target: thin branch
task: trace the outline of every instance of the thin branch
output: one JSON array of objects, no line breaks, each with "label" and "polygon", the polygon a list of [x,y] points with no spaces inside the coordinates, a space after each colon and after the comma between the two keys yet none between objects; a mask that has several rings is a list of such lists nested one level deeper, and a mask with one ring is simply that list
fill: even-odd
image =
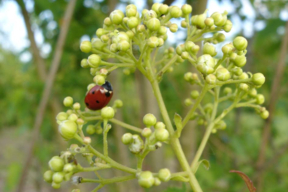
[{"label": "thin branch", "polygon": [[64,20],[57,43],[56,47],[55,52],[49,73],[47,79],[45,83],[45,87],[43,91],[41,100],[37,110],[37,116],[36,116],[33,128],[32,138],[33,138],[31,143],[29,147],[29,151],[27,153],[27,158],[25,161],[24,168],[18,185],[17,192],[22,192],[25,184],[26,175],[27,175],[32,160],[33,154],[40,130],[40,129],[43,119],[45,111],[53,85],[56,73],[59,67],[61,56],[62,56],[63,48],[66,38],[71,19],[73,14],[76,2],[76,0],[71,0],[69,3],[65,12]]}]

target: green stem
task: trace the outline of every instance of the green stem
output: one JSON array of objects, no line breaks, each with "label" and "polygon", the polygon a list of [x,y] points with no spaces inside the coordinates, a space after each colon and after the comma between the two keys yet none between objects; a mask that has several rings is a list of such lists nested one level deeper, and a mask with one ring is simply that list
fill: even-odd
[{"label": "green stem", "polygon": [[108,157],[108,144],[107,137],[109,129],[108,126],[108,121],[109,120],[105,119],[103,121],[104,126],[103,124],[104,129],[103,134],[103,146],[104,156]]},{"label": "green stem", "polygon": [[96,171],[104,169],[108,169],[112,167],[109,165],[105,165],[104,167],[104,165],[100,167],[86,167],[78,168],[75,172],[75,173],[82,172],[89,172]]},{"label": "green stem", "polygon": [[232,84],[235,84],[238,83],[236,84],[241,83],[249,83],[253,80],[251,79],[241,79],[239,80],[230,80],[223,82],[217,82],[216,85]]},{"label": "green stem", "polygon": [[81,183],[93,182],[94,183],[102,183],[100,184],[105,185],[113,183],[121,182],[131,180],[136,178],[136,175],[134,174],[132,175],[127,176],[115,177],[110,179],[100,180],[93,179],[83,178],[81,181]]},{"label": "green stem", "polygon": [[175,55],[161,70],[157,73],[156,77],[159,76],[160,76],[167,71],[170,66],[174,64],[174,63],[177,59],[177,55]]},{"label": "green stem", "polygon": [[113,118],[113,119],[108,120],[113,123],[117,124],[124,128],[134,131],[140,133],[142,132],[142,129],[131,125],[125,123]]},{"label": "green stem", "polygon": [[100,65],[112,66],[123,67],[133,67],[136,66],[132,63],[114,63],[103,61],[101,61]]}]

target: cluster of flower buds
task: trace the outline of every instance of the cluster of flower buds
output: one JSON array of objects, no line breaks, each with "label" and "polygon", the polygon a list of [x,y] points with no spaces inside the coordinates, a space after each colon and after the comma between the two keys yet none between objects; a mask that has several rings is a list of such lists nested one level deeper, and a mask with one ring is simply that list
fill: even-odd
[{"label": "cluster of flower buds", "polygon": [[138,181],[139,185],[145,188],[149,188],[153,186],[158,186],[162,183],[160,182],[166,182],[170,180],[171,178],[171,173],[169,169],[165,168],[160,170],[159,171],[157,175],[158,176],[153,176],[152,172],[148,171],[144,171],[139,173],[138,176]]},{"label": "cluster of flower buds", "polygon": [[60,188],[62,180],[63,181],[69,181],[73,174],[73,170],[76,168],[76,164],[70,159],[73,159],[73,155],[70,153],[66,151],[59,156],[55,156],[51,158],[48,164],[50,169],[51,170],[47,170],[44,174],[43,177],[46,182],[51,183],[52,187],[56,189]]}]

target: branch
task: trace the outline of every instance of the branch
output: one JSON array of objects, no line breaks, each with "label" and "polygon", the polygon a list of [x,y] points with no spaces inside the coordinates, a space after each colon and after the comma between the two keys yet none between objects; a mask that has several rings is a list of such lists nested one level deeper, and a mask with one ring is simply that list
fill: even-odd
[{"label": "branch", "polygon": [[47,79],[45,83],[45,87],[43,91],[41,100],[37,110],[37,116],[36,116],[33,128],[32,138],[33,138],[29,148],[29,151],[27,153],[27,159],[25,160],[24,169],[23,171],[16,191],[19,192],[23,191],[23,190],[25,183],[26,176],[28,172],[30,165],[32,161],[32,156],[38,136],[40,131],[40,127],[42,123],[45,111],[53,85],[56,73],[58,69],[63,50],[63,48],[66,37],[74,9],[75,8],[76,0],[71,0],[69,3],[65,12],[64,20],[57,43],[55,51],[55,53]]}]

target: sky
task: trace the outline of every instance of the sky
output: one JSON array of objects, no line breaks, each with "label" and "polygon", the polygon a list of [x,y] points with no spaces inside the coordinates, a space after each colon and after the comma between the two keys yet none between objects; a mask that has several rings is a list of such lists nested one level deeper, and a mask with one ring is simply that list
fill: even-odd
[{"label": "sky", "polygon": [[[25,50],[30,44],[28,39],[23,18],[22,18],[20,10],[16,2],[9,0],[3,0],[0,6],[0,43],[4,49],[12,50],[15,53],[21,53],[20,58],[21,61],[26,62],[30,61],[32,57],[29,50]],[[239,17],[235,16],[231,17],[232,23],[238,23],[238,25],[233,25],[232,31],[225,35],[227,40],[231,40],[241,29],[241,26],[245,26],[244,27],[243,35],[247,37],[251,37],[255,30],[260,30],[265,27],[265,23],[260,21],[255,23],[253,27],[253,25],[256,15],[256,14],[249,0],[241,0],[243,7],[241,11],[248,17],[243,23],[243,25],[240,25],[242,22]],[[231,13],[235,11],[235,7],[229,2],[231,1],[224,0],[220,3],[216,0],[209,0],[207,7],[209,16],[216,11],[221,12],[226,10]],[[33,27],[37,44],[41,51],[41,53],[44,58],[48,56],[51,51],[51,46],[43,41],[44,39],[41,30],[34,26]],[[179,33],[173,35],[170,31],[169,37],[169,41],[173,43],[177,42],[185,36],[185,32],[180,30],[179,29]],[[143,9],[145,5],[145,1],[137,0],[132,0],[132,3],[136,4],[139,11]],[[279,16],[283,20],[288,20],[288,9],[286,6],[281,12]],[[33,7],[34,5],[33,0],[25,0],[26,7],[28,11],[33,11]],[[182,6],[185,2],[185,0],[176,0],[172,5]],[[42,14],[45,17],[52,17],[53,21],[53,14],[48,12]],[[117,8],[124,11],[125,9],[124,4],[119,4]],[[88,7],[93,1],[91,0],[84,0]],[[51,22],[51,28],[58,26],[56,22]],[[84,35],[80,41],[88,38],[89,37]],[[162,0],[154,0],[154,2],[162,3]],[[173,22],[179,23],[180,26],[180,21],[174,20]],[[256,3],[262,0],[255,0],[255,4]],[[279,31],[281,32],[281,28]]]}]

